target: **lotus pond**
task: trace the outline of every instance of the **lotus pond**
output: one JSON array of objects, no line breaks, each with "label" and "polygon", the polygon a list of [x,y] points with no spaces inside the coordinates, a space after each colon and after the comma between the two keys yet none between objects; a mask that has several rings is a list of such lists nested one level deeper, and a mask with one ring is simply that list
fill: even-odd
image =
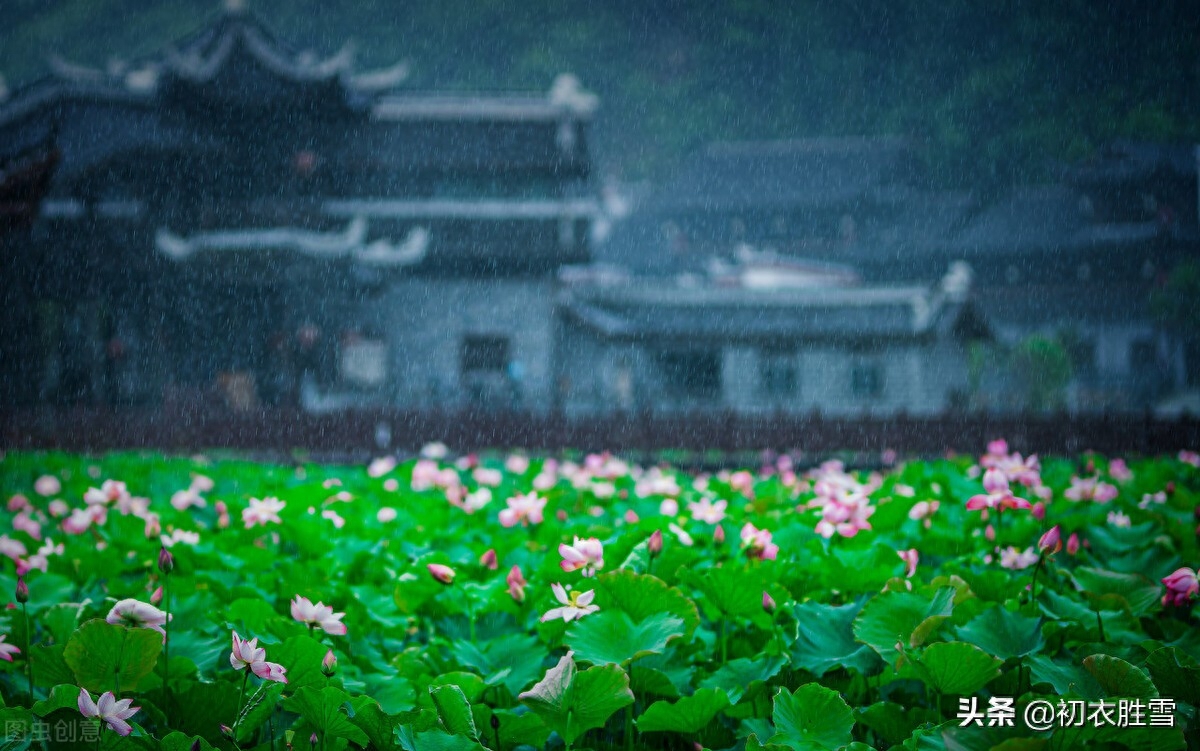
[{"label": "lotus pond", "polygon": [[1009,751],[1097,748],[1200,749],[1200,635],[1195,618],[1200,455],[1151,458],[1021,456],[998,439],[974,456],[890,463],[871,471],[774,455],[751,467],[699,473],[662,465],[639,468],[609,454],[551,458],[518,454],[452,455],[437,445],[408,460],[382,457],[365,466],[257,463],[226,457],[171,458],[152,454],[78,455],[10,452],[0,459],[0,500],[5,504],[0,634],[1,749],[390,749],[411,751],[548,749],[994,749]]}]

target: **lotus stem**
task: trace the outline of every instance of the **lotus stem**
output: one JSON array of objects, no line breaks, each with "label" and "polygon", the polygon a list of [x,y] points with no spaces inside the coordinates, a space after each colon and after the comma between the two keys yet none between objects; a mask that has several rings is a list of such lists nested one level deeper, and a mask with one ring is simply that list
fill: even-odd
[{"label": "lotus stem", "polygon": [[22,609],[25,631],[25,663],[28,685],[29,698],[31,708],[35,701],[31,647],[32,635],[30,629],[27,608],[27,602],[22,602]]}]

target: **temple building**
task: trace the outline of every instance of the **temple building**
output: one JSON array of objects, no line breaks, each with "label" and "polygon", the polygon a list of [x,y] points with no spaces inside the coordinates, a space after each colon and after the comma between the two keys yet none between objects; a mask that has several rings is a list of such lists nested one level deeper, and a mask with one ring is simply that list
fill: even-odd
[{"label": "temple building", "polygon": [[470,95],[414,92],[403,87],[407,65],[359,72],[347,50],[325,59],[287,46],[254,15],[232,4],[212,24],[151,57],[93,70],[56,58],[51,76],[0,97],[0,158],[27,171],[42,163],[40,192],[31,180],[6,186],[2,261],[4,278],[0,377],[14,388],[0,395],[4,404],[155,404],[163,401],[224,399],[229,406],[298,405],[315,410],[368,404],[412,404],[464,398],[546,401],[548,394],[555,276],[559,266],[588,261],[590,229],[596,210],[586,129],[597,101],[567,74],[541,94]]}]

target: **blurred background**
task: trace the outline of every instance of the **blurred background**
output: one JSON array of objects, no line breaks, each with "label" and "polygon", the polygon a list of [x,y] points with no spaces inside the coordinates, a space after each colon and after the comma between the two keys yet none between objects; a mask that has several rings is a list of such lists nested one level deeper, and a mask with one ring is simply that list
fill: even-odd
[{"label": "blurred background", "polygon": [[11,438],[30,431],[32,412],[161,415],[172,410],[263,416],[431,412],[581,421],[615,415],[730,416],[783,426],[805,418],[1027,419],[1031,414],[1172,419],[1200,410],[1198,325],[1200,18],[1193,4],[853,2],[337,2],[11,2],[0,35],[0,238],[5,282],[0,320],[0,403]]}]

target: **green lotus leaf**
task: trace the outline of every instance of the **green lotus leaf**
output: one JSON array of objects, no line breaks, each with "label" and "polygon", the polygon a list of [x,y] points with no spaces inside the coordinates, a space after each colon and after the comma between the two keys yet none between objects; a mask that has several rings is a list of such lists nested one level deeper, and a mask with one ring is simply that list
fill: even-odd
[{"label": "green lotus leaf", "polygon": [[1194,706],[1200,705],[1200,664],[1186,653],[1176,647],[1165,647],[1152,652],[1145,661],[1155,686],[1162,695],[1186,702]]},{"label": "green lotus leaf", "polygon": [[299,689],[282,703],[285,710],[298,714],[322,736],[328,738],[344,738],[361,746],[366,746],[369,741],[364,731],[351,722],[347,709],[350,705],[348,696],[343,690],[333,687],[319,689],[312,687],[304,687]]},{"label": "green lotus leaf", "polygon": [[956,590],[951,587],[937,589],[932,598],[913,593],[901,592],[888,592],[878,595],[867,603],[854,621],[853,630],[856,638],[869,645],[888,662],[893,662],[898,655],[894,645],[901,643],[908,647],[917,647],[922,645],[952,613]]},{"label": "green lotus leaf", "polygon": [[835,606],[812,602],[797,604],[793,610],[796,621],[797,635],[791,649],[792,662],[819,677],[830,670],[838,668],[851,668],[866,675],[878,673],[884,666],[878,654],[869,646],[855,639],[853,628],[854,621],[863,607],[863,603]]},{"label": "green lotus leaf", "polygon": [[815,683],[809,683],[799,687],[793,694],[782,688],[775,696],[773,718],[776,731],[769,743],[788,745],[797,751],[824,750],[833,751],[851,742],[855,722],[853,712],[838,692]]},{"label": "green lotus leaf", "polygon": [[1002,661],[988,654],[975,645],[964,642],[940,642],[928,646],[920,655],[916,663],[929,684],[941,694],[967,696],[974,694],[999,675]]},{"label": "green lotus leaf", "polygon": [[1083,666],[1097,681],[1108,697],[1120,697],[1146,699],[1158,698],[1159,693],[1151,679],[1142,670],[1120,658],[1102,654],[1096,654],[1083,659]]},{"label": "green lotus leaf", "polygon": [[757,683],[763,683],[774,677],[788,661],[782,656],[776,655],[757,659],[743,658],[731,660],[701,682],[700,686],[704,688],[714,688],[723,690],[732,704],[737,704],[748,691]]},{"label": "green lotus leaf", "polygon": [[578,621],[569,628],[565,636],[565,641],[573,650],[579,660],[595,664],[613,663],[624,665],[642,656],[664,652],[669,641],[683,635],[683,624],[680,619],[668,613],[656,613],[635,624],[627,613],[618,609],[598,612]]},{"label": "green lotus leaf", "polygon": [[636,721],[639,732],[672,732],[688,734],[696,734],[710,723],[716,715],[730,706],[730,700],[723,689],[703,688],[696,691],[692,696],[684,697],[673,703],[665,701],[656,702],[648,707]]},{"label": "green lotus leaf", "polygon": [[541,716],[546,725],[559,734],[569,746],[591,728],[601,727],[614,712],[634,702],[627,674],[616,665],[595,666],[585,671],[579,672],[569,651],[534,687],[518,696],[519,700]]},{"label": "green lotus leaf", "polygon": [[985,611],[964,626],[958,629],[958,638],[979,647],[985,652],[1003,659],[1029,655],[1039,650],[1043,644],[1040,620],[1014,613],[1001,606],[996,606]]},{"label": "green lotus leaf", "polygon": [[122,691],[136,691],[139,681],[151,673],[162,650],[162,635],[152,629],[132,628],[111,624],[99,619],[93,619],[82,625],[71,637],[63,650],[63,660],[74,673],[76,684],[94,693],[113,691],[119,686]]}]

